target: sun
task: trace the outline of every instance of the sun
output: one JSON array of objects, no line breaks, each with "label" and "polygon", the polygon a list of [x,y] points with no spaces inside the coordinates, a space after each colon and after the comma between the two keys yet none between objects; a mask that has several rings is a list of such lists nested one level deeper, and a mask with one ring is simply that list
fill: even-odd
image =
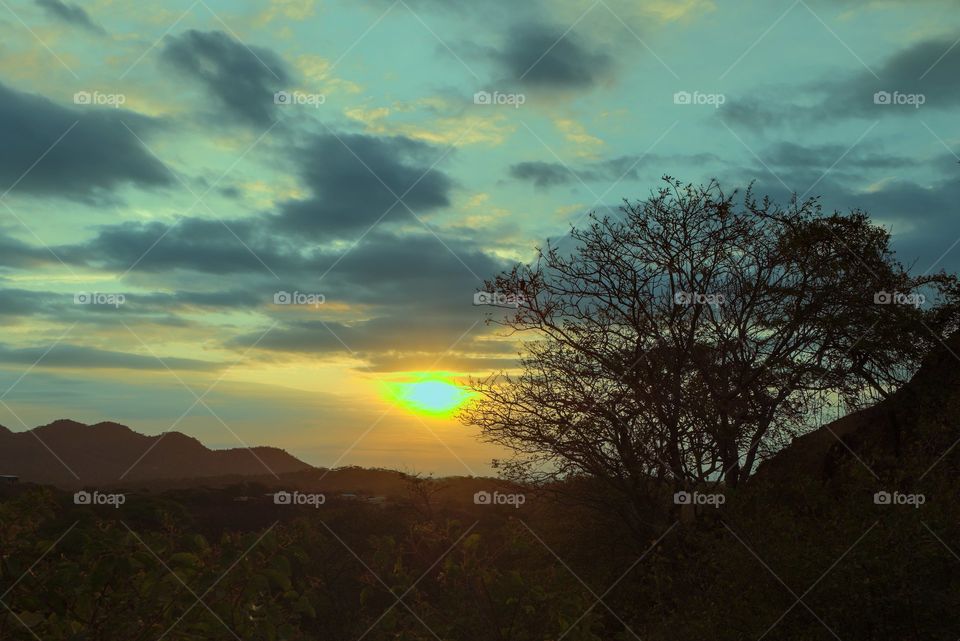
[{"label": "sun", "polygon": [[471,391],[458,385],[442,379],[431,379],[407,383],[394,383],[390,385],[390,395],[394,401],[411,411],[417,413],[435,416],[450,416],[473,396]]}]

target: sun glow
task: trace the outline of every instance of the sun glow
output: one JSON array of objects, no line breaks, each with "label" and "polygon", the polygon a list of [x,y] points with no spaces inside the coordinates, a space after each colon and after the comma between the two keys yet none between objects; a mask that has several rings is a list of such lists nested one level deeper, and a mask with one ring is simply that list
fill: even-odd
[{"label": "sun glow", "polygon": [[431,379],[408,383],[394,383],[390,385],[390,395],[395,402],[413,412],[435,416],[450,416],[473,396],[472,392],[465,388],[445,380],[439,379]]}]

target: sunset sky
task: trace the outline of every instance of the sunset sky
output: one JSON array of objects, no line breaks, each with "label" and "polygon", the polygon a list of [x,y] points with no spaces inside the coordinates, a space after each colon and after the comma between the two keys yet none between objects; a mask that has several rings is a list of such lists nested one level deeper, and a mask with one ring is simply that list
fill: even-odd
[{"label": "sunset sky", "polygon": [[561,237],[589,211],[614,212],[622,198],[644,198],[665,173],[693,183],[717,177],[728,191],[756,181],[755,190],[785,201],[787,194],[822,195],[827,210],[862,208],[891,230],[900,258],[918,271],[960,268],[960,121],[960,17],[955,0],[575,0],[359,0],[170,0],[163,2],[0,0],[0,424],[18,431],[64,417],[89,422],[113,420],[150,434],[181,430],[216,448],[272,444],[320,466],[356,464],[447,474],[485,474],[497,453],[444,413],[423,406],[450,392],[443,384],[513,366],[517,344],[483,322],[496,309],[472,304],[483,279],[531,257],[536,246]]}]

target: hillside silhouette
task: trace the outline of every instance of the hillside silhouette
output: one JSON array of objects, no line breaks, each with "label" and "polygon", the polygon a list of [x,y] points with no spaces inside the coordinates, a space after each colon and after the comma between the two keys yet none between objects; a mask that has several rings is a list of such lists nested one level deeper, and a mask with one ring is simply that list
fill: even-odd
[{"label": "hillside silhouette", "polygon": [[156,436],[146,436],[118,423],[106,422],[90,425],[63,419],[23,432],[14,432],[0,426],[0,474],[17,475],[23,480],[65,488],[113,484],[121,480],[131,483],[205,477],[279,475],[313,468],[283,450],[272,447],[237,448],[221,450],[208,449],[198,440],[176,431]]}]

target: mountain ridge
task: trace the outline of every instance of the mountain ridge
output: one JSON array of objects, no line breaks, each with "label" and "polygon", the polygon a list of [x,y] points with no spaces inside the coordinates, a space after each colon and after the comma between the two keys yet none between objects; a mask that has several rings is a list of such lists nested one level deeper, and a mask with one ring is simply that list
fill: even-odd
[{"label": "mountain ridge", "polygon": [[125,425],[110,421],[87,424],[69,419],[60,419],[19,433],[5,428],[0,429],[0,474],[17,475],[23,480],[69,488],[100,485],[114,485],[127,481],[134,483],[204,477],[276,475],[315,468],[279,448],[267,446],[215,450],[207,447],[197,439],[180,432],[168,432],[153,436],[142,434]]}]

